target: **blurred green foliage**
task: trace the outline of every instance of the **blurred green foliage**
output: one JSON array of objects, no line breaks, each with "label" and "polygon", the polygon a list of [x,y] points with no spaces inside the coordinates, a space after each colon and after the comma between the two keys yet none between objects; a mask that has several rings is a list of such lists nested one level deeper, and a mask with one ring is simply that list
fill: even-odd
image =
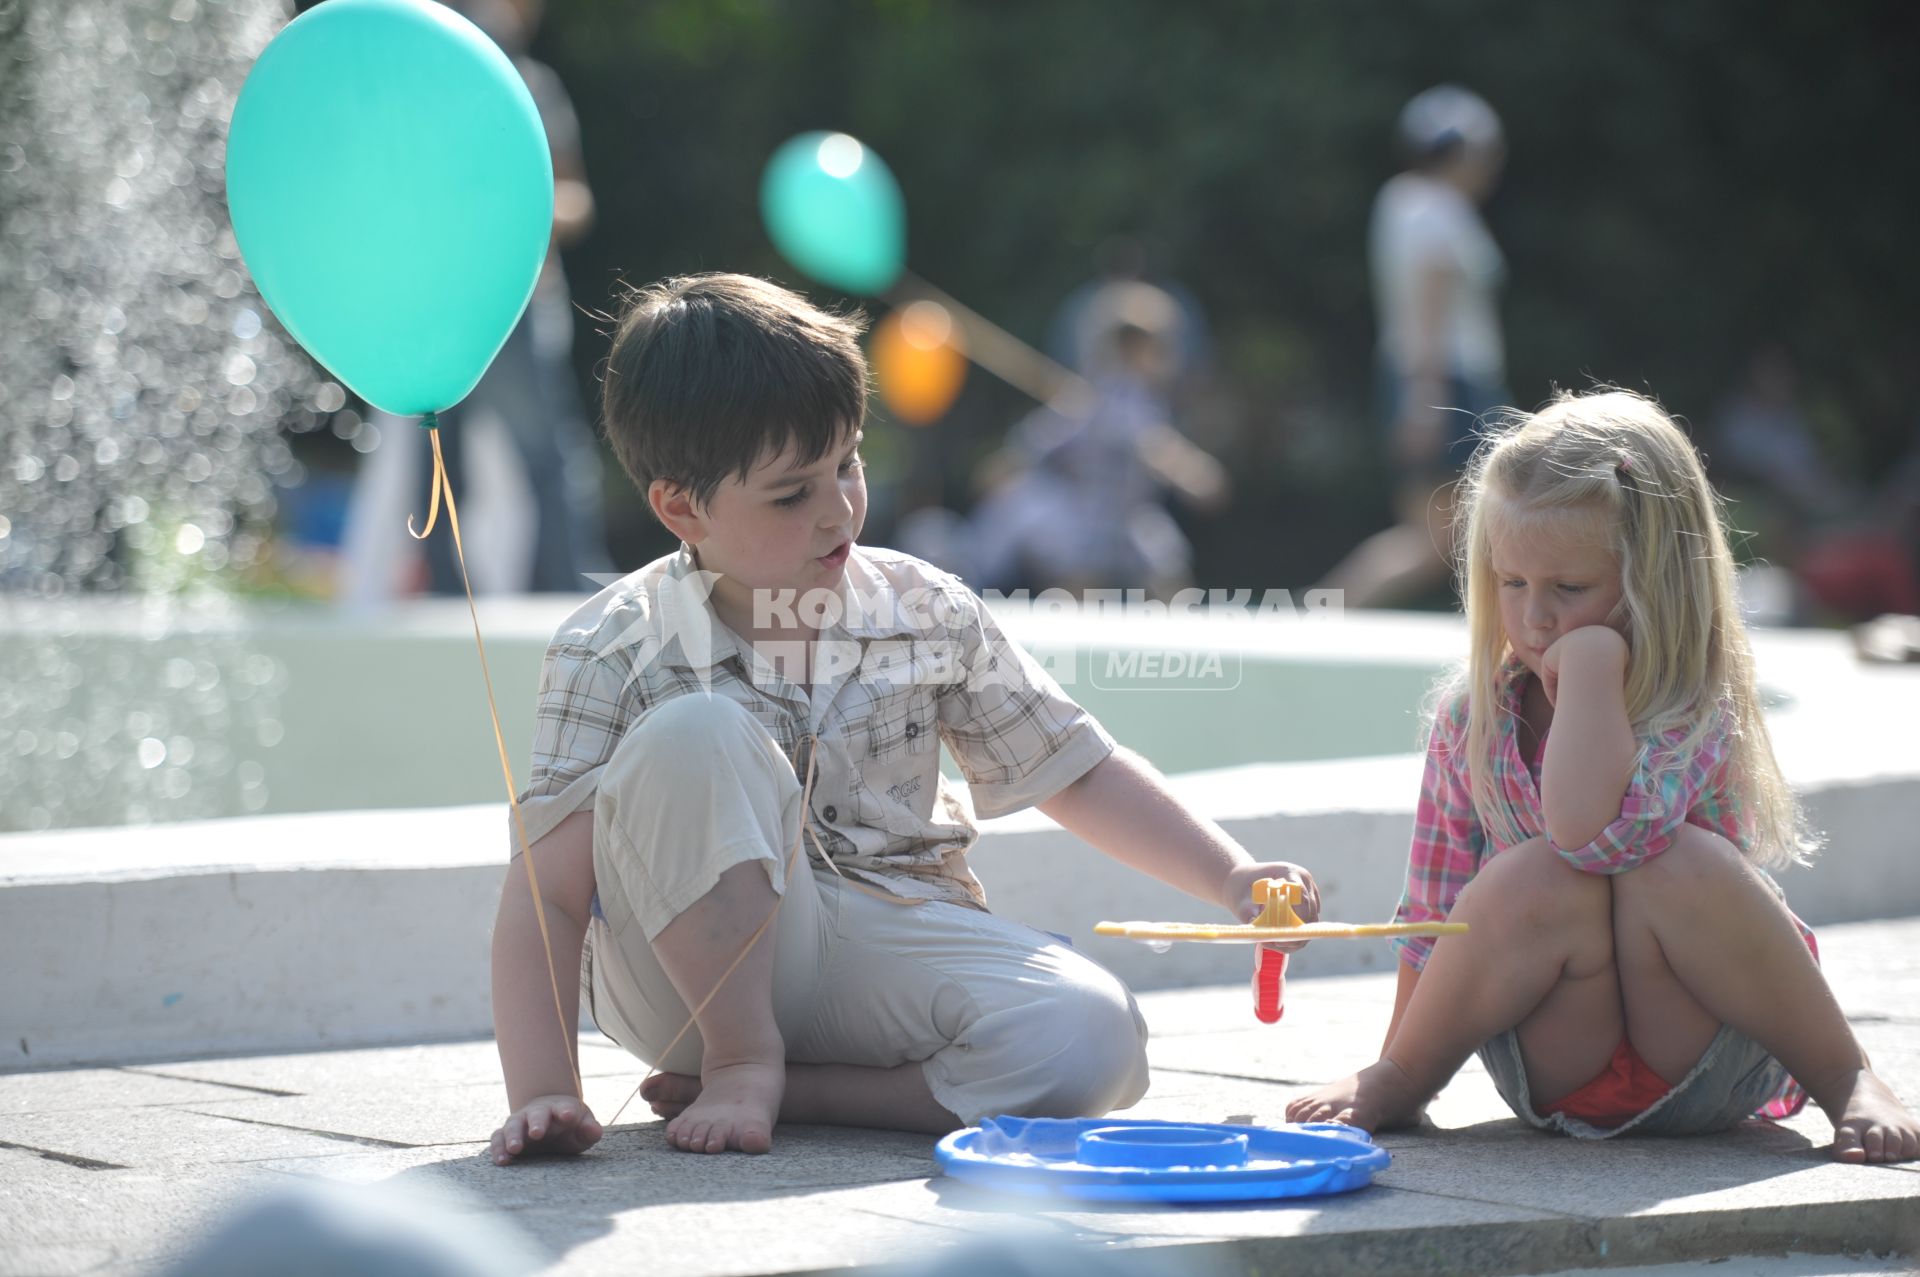
[{"label": "blurred green foliage", "polygon": [[[1897,0],[1827,3],[1678,0],[1585,5],[1495,0],[976,3],[918,0],[550,0],[534,52],[561,72],[577,104],[600,222],[568,261],[580,305],[606,308],[614,279],[731,268],[795,280],[758,225],[755,195],[762,165],[779,142],[802,129],[845,129],[877,149],[898,175],[908,199],[910,268],[1036,344],[1060,298],[1091,274],[1095,246],[1117,232],[1140,236],[1205,306],[1218,347],[1221,420],[1205,439],[1227,453],[1243,483],[1234,513],[1195,528],[1206,583],[1304,583],[1386,514],[1385,477],[1373,460],[1372,325],[1363,246],[1371,196],[1393,167],[1389,133],[1400,104],[1424,86],[1454,80],[1482,92],[1506,118],[1511,162],[1487,215],[1512,267],[1505,305],[1512,387],[1523,406],[1592,378],[1654,390],[1675,410],[1703,424],[1759,344],[1783,341],[1799,363],[1803,392],[1840,464],[1868,477],[1911,446],[1920,414],[1920,237],[1917,232],[1920,6]],[[978,373],[952,418],[895,452],[901,477],[963,500],[965,470],[1027,406]],[[582,324],[579,366],[589,385],[606,341]],[[638,514],[620,523],[630,539],[644,536]]]}]

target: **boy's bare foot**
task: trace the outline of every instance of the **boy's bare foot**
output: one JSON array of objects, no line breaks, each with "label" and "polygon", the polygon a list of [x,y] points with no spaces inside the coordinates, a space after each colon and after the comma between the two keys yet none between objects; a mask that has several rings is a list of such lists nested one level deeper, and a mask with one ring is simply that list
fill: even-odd
[{"label": "boy's bare foot", "polygon": [[1289,1122],[1338,1122],[1371,1132],[1415,1123],[1427,1099],[1401,1069],[1390,1060],[1383,1059],[1353,1075],[1290,1101],[1285,1112]]},{"label": "boy's bare foot", "polygon": [[784,1062],[748,1062],[704,1068],[697,1094],[666,1127],[667,1140],[678,1148],[692,1152],[718,1153],[730,1148],[752,1153],[764,1153],[770,1150],[772,1129],[784,1091],[786,1071]]},{"label": "boy's bare foot", "polygon": [[670,1119],[679,1116],[700,1094],[702,1087],[699,1077],[672,1073],[657,1073],[646,1079],[640,1087],[640,1097],[647,1102],[656,1116]]},{"label": "boy's bare foot", "polygon": [[1871,1070],[1862,1068],[1840,1087],[1836,1108],[1827,1109],[1834,1121],[1833,1159],[1850,1163],[1890,1163],[1920,1159],[1920,1121]]}]

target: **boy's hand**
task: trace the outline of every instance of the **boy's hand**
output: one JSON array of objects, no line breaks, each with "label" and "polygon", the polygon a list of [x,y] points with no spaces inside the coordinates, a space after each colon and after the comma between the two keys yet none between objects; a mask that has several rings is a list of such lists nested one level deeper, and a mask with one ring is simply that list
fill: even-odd
[{"label": "boy's hand", "polygon": [[526,1154],[573,1155],[588,1149],[600,1140],[604,1130],[582,1100],[570,1094],[538,1097],[510,1116],[491,1138],[490,1154],[495,1164],[503,1166]]},{"label": "boy's hand", "polygon": [[[1222,903],[1235,918],[1244,923],[1250,922],[1260,913],[1260,907],[1252,901],[1252,883],[1261,878],[1270,878],[1299,884],[1302,890],[1302,901],[1294,910],[1302,921],[1316,921],[1320,912],[1320,899],[1317,885],[1311,873],[1297,865],[1285,862],[1269,862],[1238,867],[1229,872],[1222,888]],[[1307,941],[1292,941],[1268,946],[1288,953],[1304,947]]]}]

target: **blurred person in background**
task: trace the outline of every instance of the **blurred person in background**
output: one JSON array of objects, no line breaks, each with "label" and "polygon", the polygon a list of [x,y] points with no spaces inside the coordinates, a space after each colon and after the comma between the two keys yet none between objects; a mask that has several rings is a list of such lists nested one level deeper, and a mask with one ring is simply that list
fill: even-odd
[{"label": "blurred person in background", "polygon": [[1059,306],[1048,325],[1046,353],[1057,362],[1087,377],[1094,373],[1101,354],[1101,344],[1112,322],[1109,310],[1126,291],[1113,286],[1140,283],[1152,284],[1173,302],[1166,336],[1172,359],[1168,396],[1182,421],[1193,400],[1204,392],[1211,372],[1213,349],[1205,313],[1194,293],[1153,266],[1157,255],[1143,240],[1129,235],[1114,235],[1101,242],[1094,254],[1095,277],[1074,288]]},{"label": "blurred person in background", "polygon": [[1006,448],[982,467],[987,494],[970,517],[967,553],[977,588],[1142,588],[1161,599],[1192,582],[1191,546],[1163,503],[1166,490],[1205,513],[1223,508],[1230,490],[1224,466],[1174,428],[1170,393],[1177,372],[1179,304],[1163,290],[1137,280],[1108,283],[1085,304],[1098,334],[1087,354],[1085,371],[1091,392],[1078,402],[1069,396],[1034,411],[1016,427]]},{"label": "blurred person in background", "polygon": [[1860,499],[1857,515],[1814,536],[1793,562],[1796,578],[1816,608],[1817,618],[1867,623],[1855,631],[1861,654],[1875,660],[1920,661],[1920,448],[1918,444],[1891,468],[1884,479]]},{"label": "blurred person in background", "polygon": [[1716,432],[1720,451],[1713,459],[1726,483],[1760,487],[1798,520],[1814,522],[1835,518],[1852,506],[1859,496],[1834,471],[1821,449],[1813,424],[1801,402],[1794,359],[1785,346],[1775,341],[1762,346],[1753,356],[1740,383],[1727,397],[1717,413]]},{"label": "blurred person in background", "polygon": [[1363,541],[1331,571],[1323,585],[1343,591],[1350,606],[1392,606],[1434,591],[1445,582],[1454,484],[1476,444],[1476,423],[1482,414],[1507,402],[1504,345],[1496,298],[1506,274],[1504,258],[1478,212],[1504,169],[1506,150],[1500,119],[1481,97],[1461,87],[1444,84],[1417,95],[1401,110],[1396,135],[1408,167],[1385,183],[1373,205],[1369,248],[1379,339],[1377,372],[1397,524]]},{"label": "blurred person in background", "polygon": [[[553,233],[543,270],[522,318],[475,389],[456,407],[440,414],[442,451],[458,493],[473,492],[469,564],[479,593],[588,593],[598,588],[592,576],[614,570],[603,531],[601,457],[571,365],[573,337],[572,302],[558,252],[583,238],[593,225],[595,204],[585,173],[576,112],[555,71],[526,54],[543,12],[542,0],[445,0],[449,7],[469,18],[511,57],[529,88],[547,134],[555,178]],[[404,529],[406,513],[426,510],[431,461],[427,438],[405,421],[379,414],[382,437],[389,442],[364,462],[348,513],[339,596],[348,605],[371,605],[408,592],[413,543]],[[424,542],[427,586],[431,593],[458,595],[464,590],[450,535],[433,535]]]},{"label": "blurred person in background", "polygon": [[1737,383],[1717,407],[1713,421],[1711,471],[1716,486],[1736,507],[1748,561],[1740,571],[1742,605],[1756,624],[1783,624],[1804,620],[1809,605],[1792,565],[1820,538],[1821,528],[1833,525],[1858,504],[1862,496],[1836,474],[1823,453],[1811,420],[1801,402],[1794,358],[1783,344],[1769,341],[1754,352]]}]

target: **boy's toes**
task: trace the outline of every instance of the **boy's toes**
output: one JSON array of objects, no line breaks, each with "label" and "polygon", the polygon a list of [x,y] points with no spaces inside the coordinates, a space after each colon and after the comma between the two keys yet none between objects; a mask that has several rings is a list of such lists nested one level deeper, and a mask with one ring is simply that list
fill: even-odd
[{"label": "boy's toes", "polygon": [[698,1098],[703,1087],[697,1077],[667,1073],[656,1073],[644,1080],[639,1091],[640,1097],[651,1104],[672,1104],[684,1108]]},{"label": "boy's toes", "polygon": [[1851,1125],[1844,1125],[1836,1128],[1834,1137],[1832,1155],[1834,1160],[1845,1163],[1863,1163],[1868,1159],[1860,1132]]}]

